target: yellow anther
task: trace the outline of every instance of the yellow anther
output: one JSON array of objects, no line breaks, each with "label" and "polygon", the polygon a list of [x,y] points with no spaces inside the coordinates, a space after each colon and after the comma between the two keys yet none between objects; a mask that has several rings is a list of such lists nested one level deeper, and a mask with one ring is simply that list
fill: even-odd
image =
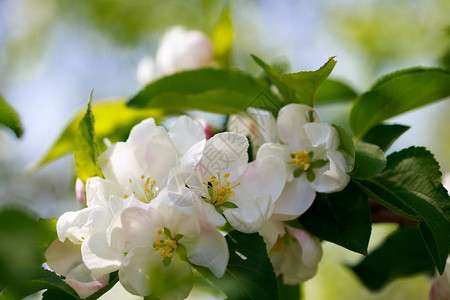
[{"label": "yellow anther", "polygon": [[227,179],[228,179],[230,175],[230,173],[227,173],[222,176]]},{"label": "yellow anther", "polygon": [[[171,258],[176,251],[177,247],[177,242],[174,240],[170,238],[165,239],[164,241],[157,238],[156,238],[152,248],[156,251],[160,251],[160,254],[162,258]],[[160,230],[158,230],[158,234]]]},{"label": "yellow anther", "polygon": [[218,206],[227,201],[231,197],[235,196],[235,191],[231,190],[239,185],[239,183],[232,186],[228,179],[231,173],[227,173],[223,175],[224,180],[222,181],[220,175],[215,176],[211,176],[209,181],[207,183],[203,183],[208,187],[209,200],[211,204]]},{"label": "yellow anther", "polygon": [[308,151],[301,149],[300,148],[299,152],[291,152],[291,155],[292,157],[290,162],[302,168],[303,168],[304,171],[308,170],[311,166],[310,156],[309,155]]},{"label": "yellow anther", "polygon": [[287,243],[287,237],[286,235],[282,237],[280,237],[278,238],[272,249],[273,252],[280,253],[282,252],[285,253],[287,252],[286,241]]},{"label": "yellow anther", "polygon": [[160,235],[164,232],[160,229],[158,231],[159,236]]},{"label": "yellow anther", "polygon": [[144,179],[146,177],[143,175],[141,175],[141,179]]},{"label": "yellow anther", "polygon": [[124,197],[124,199],[126,199],[130,196],[126,194],[125,194]]}]

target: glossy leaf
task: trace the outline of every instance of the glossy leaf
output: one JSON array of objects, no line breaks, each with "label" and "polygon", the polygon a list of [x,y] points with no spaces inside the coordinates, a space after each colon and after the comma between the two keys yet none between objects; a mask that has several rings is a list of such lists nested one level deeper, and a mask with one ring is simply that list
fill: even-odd
[{"label": "glossy leaf", "polygon": [[345,83],[341,81],[333,79],[327,78],[320,86],[317,91],[315,102],[316,105],[327,104],[338,102],[354,101],[358,95],[356,91],[351,87]]},{"label": "glossy leaf", "polygon": [[278,299],[277,283],[273,267],[267,253],[266,246],[261,236],[256,233],[252,234],[246,234],[236,231],[231,231],[226,237],[228,245],[230,256],[229,262],[225,274],[222,278],[217,278],[213,275],[205,268],[195,266],[197,270],[226,294],[229,299],[252,299],[257,300],[262,299]]},{"label": "glossy leaf", "polygon": [[321,84],[325,81],[332,71],[337,62],[332,56],[321,68],[315,71],[305,71],[294,73],[282,74],[280,77],[280,81],[286,84],[290,88],[297,92],[301,98],[300,103],[313,107],[316,94]]},{"label": "glossy leaf", "polygon": [[450,204],[450,197],[441,183],[442,177],[438,164],[431,153],[422,147],[412,147],[392,154],[388,156],[386,168],[382,173],[366,181],[359,181],[358,183],[363,191],[370,197],[398,214],[408,217],[419,222],[421,233],[436,266],[441,274],[444,270],[448,254],[450,250]]},{"label": "glossy leaf", "polygon": [[283,284],[282,278],[277,280],[278,287],[279,299],[286,300],[301,300],[300,285],[287,285]]},{"label": "glossy leaf", "polygon": [[434,266],[433,262],[421,237],[421,235],[417,227],[411,227],[401,228],[392,234],[385,240],[383,244],[376,249],[355,266],[351,268],[359,278],[363,282],[365,286],[374,291],[381,289],[388,283],[396,279],[417,274],[424,272],[434,272]]},{"label": "glossy leaf", "polygon": [[[112,142],[125,141],[132,127],[144,119],[152,117],[158,122],[164,116],[164,112],[160,110],[143,109],[139,110],[129,109],[126,105],[124,99],[117,99],[111,101],[92,103],[92,112],[95,117],[95,130],[100,148],[104,150],[105,146],[102,139],[107,138]],[[69,123],[62,132],[57,140],[40,160],[29,166],[30,171],[35,171],[52,161],[68,154],[72,153],[75,147],[75,137],[78,130],[78,125],[85,112],[83,111],[76,114],[74,118]]]},{"label": "glossy leaf", "polygon": [[405,132],[411,127],[403,125],[395,124],[380,124],[373,127],[366,133],[362,139],[365,142],[377,145],[382,151],[387,151],[394,142]]},{"label": "glossy leaf", "polygon": [[99,154],[99,150],[94,127],[95,120],[91,110],[92,96],[92,91],[91,93],[86,113],[81,120],[78,127],[79,129],[75,137],[75,143],[74,156],[76,168],[76,173],[78,178],[80,178],[85,183],[88,178],[98,176],[102,177],[102,173],[100,167],[99,168],[97,158]]},{"label": "glossy leaf", "polygon": [[383,151],[376,145],[360,142],[355,145],[355,164],[353,170],[349,174],[352,178],[363,179],[367,179],[372,177],[376,175],[382,171],[386,165],[386,158]]},{"label": "glossy leaf", "polygon": [[330,194],[317,194],[312,206],[298,219],[301,225],[309,232],[320,238],[334,243],[356,252],[363,254],[367,254],[367,248],[371,232],[371,216],[367,196],[363,193],[351,182],[343,191]]},{"label": "glossy leaf", "polygon": [[165,77],[149,84],[128,102],[128,106],[140,108],[143,107],[152,108],[167,109],[179,112],[190,110],[201,110],[215,113],[228,114],[244,110],[250,106],[264,109],[272,111],[272,109],[266,109],[267,105],[275,106],[278,110],[282,106],[280,101],[269,89],[267,85],[264,81],[254,78],[245,73],[235,70],[199,69],[200,70],[186,71]]},{"label": "glossy leaf", "polygon": [[0,125],[1,125],[5,126],[13,131],[18,138],[20,138],[21,137],[23,133],[23,129],[19,116],[15,110],[9,105],[3,97],[4,96],[0,95]]},{"label": "glossy leaf", "polygon": [[429,104],[446,97],[450,96],[450,71],[436,68],[412,68],[390,74],[382,78],[367,92],[361,95],[355,102],[350,115],[350,126],[354,134],[357,138],[361,138],[370,128],[385,120],[416,108]]}]

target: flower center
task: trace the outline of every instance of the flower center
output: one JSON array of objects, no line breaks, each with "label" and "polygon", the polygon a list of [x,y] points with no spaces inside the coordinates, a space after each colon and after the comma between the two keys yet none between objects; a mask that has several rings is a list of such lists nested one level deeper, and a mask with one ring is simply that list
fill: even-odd
[{"label": "flower center", "polygon": [[282,236],[278,237],[278,238],[272,249],[273,252],[280,253],[285,253],[287,252],[287,248],[289,244],[290,241],[288,236],[286,233],[285,235],[281,237]]},{"label": "flower center", "polygon": [[[160,251],[160,254],[163,259],[170,258],[171,258],[176,251],[178,245],[176,240],[171,238],[172,237],[166,237],[166,239],[165,240],[161,240],[157,238],[156,238],[154,243],[153,244],[153,249],[156,251]],[[158,234],[162,234],[162,230],[158,230]]]},{"label": "flower center", "polygon": [[240,182],[232,186],[228,179],[231,173],[227,173],[222,176],[223,180],[222,179],[218,172],[217,176],[211,176],[208,182],[204,183],[208,188],[209,202],[215,206],[219,206],[227,201],[230,197],[234,197],[235,193],[232,189],[240,185]]},{"label": "flower center", "polygon": [[[158,187],[156,187],[156,181],[155,179],[151,180],[149,176],[147,176],[141,175],[140,179],[137,183],[132,180],[130,177],[129,182],[129,183],[133,184],[136,190],[132,192],[133,196],[137,197],[141,202],[147,203],[151,202],[157,195],[158,191]],[[124,198],[128,198],[130,196],[128,195],[124,195]]]},{"label": "flower center", "polygon": [[291,152],[291,158],[290,163],[294,164],[297,166],[302,168],[304,172],[311,168],[311,159],[310,154],[308,151],[301,149],[297,152]]}]

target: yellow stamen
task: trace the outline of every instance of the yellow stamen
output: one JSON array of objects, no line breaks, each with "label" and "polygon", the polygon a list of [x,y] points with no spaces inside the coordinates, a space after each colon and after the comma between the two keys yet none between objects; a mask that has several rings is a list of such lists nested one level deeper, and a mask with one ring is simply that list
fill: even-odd
[{"label": "yellow stamen", "polygon": [[235,192],[232,189],[240,185],[240,182],[232,186],[228,179],[231,173],[227,173],[223,175],[224,180],[222,183],[221,177],[218,172],[217,176],[211,176],[208,182],[204,183],[208,188],[209,200],[211,204],[218,206],[227,201],[231,197],[235,196]]},{"label": "yellow stamen", "polygon": [[301,149],[300,148],[299,152],[291,152],[291,155],[292,157],[290,162],[302,168],[303,168],[304,171],[307,171],[311,166],[311,162],[308,151]]},{"label": "yellow stamen", "polygon": [[[177,242],[174,240],[170,238],[166,238],[164,241],[157,238],[156,238],[152,248],[156,251],[160,251],[160,254],[162,258],[171,258],[176,251],[177,247]],[[159,229],[158,234],[160,230]]]}]

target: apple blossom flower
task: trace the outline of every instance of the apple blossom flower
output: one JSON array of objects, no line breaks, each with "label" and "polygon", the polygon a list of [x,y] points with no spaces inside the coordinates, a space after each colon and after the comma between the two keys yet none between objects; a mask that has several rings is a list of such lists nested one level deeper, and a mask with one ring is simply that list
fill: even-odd
[{"label": "apple blossom flower", "polygon": [[[260,232],[267,244],[270,248],[269,255],[275,270],[277,276],[283,276],[283,280],[284,284],[293,285],[299,284],[313,277],[317,271],[318,264],[322,256],[322,248],[319,239],[312,236],[305,231],[292,227],[284,225],[279,221],[274,222]],[[273,236],[266,235],[274,232],[280,233],[277,238],[275,243],[273,243]],[[273,227],[276,227],[275,231]]]},{"label": "apple blossom flower", "polygon": [[126,142],[119,142],[111,146],[103,153],[98,158],[100,168],[106,178],[116,183],[122,194],[126,198],[132,195],[143,202],[148,203],[157,197],[158,192],[166,186],[168,175],[171,169],[178,166],[180,157],[194,144],[205,138],[204,131],[201,123],[186,116],[180,116],[177,120],[173,127],[168,132],[161,126],[157,126],[152,118],[145,120],[133,127]]},{"label": "apple blossom flower", "polygon": [[137,78],[140,83],[146,84],[160,77],[186,70],[192,70],[210,66],[214,58],[213,47],[208,37],[202,32],[195,30],[187,30],[180,26],[175,26],[166,32],[159,42],[159,47],[157,51],[155,61],[150,57],[145,57],[139,62],[137,72]]},{"label": "apple blossom flower", "polygon": [[[108,242],[112,249],[124,253],[125,257],[119,269],[119,277],[122,285],[131,293],[143,296],[152,295],[160,299],[184,298],[188,295],[192,287],[192,271],[188,262],[209,268],[215,276],[220,277],[224,274],[229,255],[226,240],[220,232],[207,224],[202,222],[195,216],[187,214],[173,206],[166,205],[164,199],[150,203],[144,207],[130,207],[122,211],[114,220],[108,229]],[[157,198],[168,198],[167,193],[163,190]]]},{"label": "apple blossom flower", "polygon": [[[203,140],[189,149],[182,158],[180,169],[172,172],[168,187],[169,194],[183,194],[183,189],[189,189],[200,197],[189,198],[177,197],[174,203],[185,208],[190,205],[201,207],[199,215],[205,215],[207,221],[219,227],[228,221],[235,229],[247,233],[257,232],[272,215],[274,205],[283,188],[286,178],[285,166],[279,158],[269,155],[249,163],[247,150],[249,143],[243,135],[225,132],[216,135],[207,141]],[[184,200],[195,200],[192,204]]]},{"label": "apple blossom flower", "polygon": [[287,173],[287,182],[273,213],[281,219],[288,220],[296,218],[308,209],[315,198],[316,192],[327,193],[341,191],[348,183],[350,178],[347,173],[352,169],[353,161],[350,155],[340,150],[340,140],[338,132],[333,126],[320,122],[317,113],[310,107],[298,104],[289,104],[281,109],[277,121],[277,131],[280,141],[279,143],[266,143],[261,146],[257,154],[257,159],[268,156],[277,156],[285,162]]},{"label": "apple blossom flower", "polygon": [[96,280],[91,277],[91,273],[82,260],[80,245],[75,244],[68,240],[62,242],[57,239],[46,249],[45,256],[49,268],[64,277],[65,282],[75,290],[81,299],[87,298],[101,288],[107,285],[109,281],[109,274],[107,274],[100,279]]}]

